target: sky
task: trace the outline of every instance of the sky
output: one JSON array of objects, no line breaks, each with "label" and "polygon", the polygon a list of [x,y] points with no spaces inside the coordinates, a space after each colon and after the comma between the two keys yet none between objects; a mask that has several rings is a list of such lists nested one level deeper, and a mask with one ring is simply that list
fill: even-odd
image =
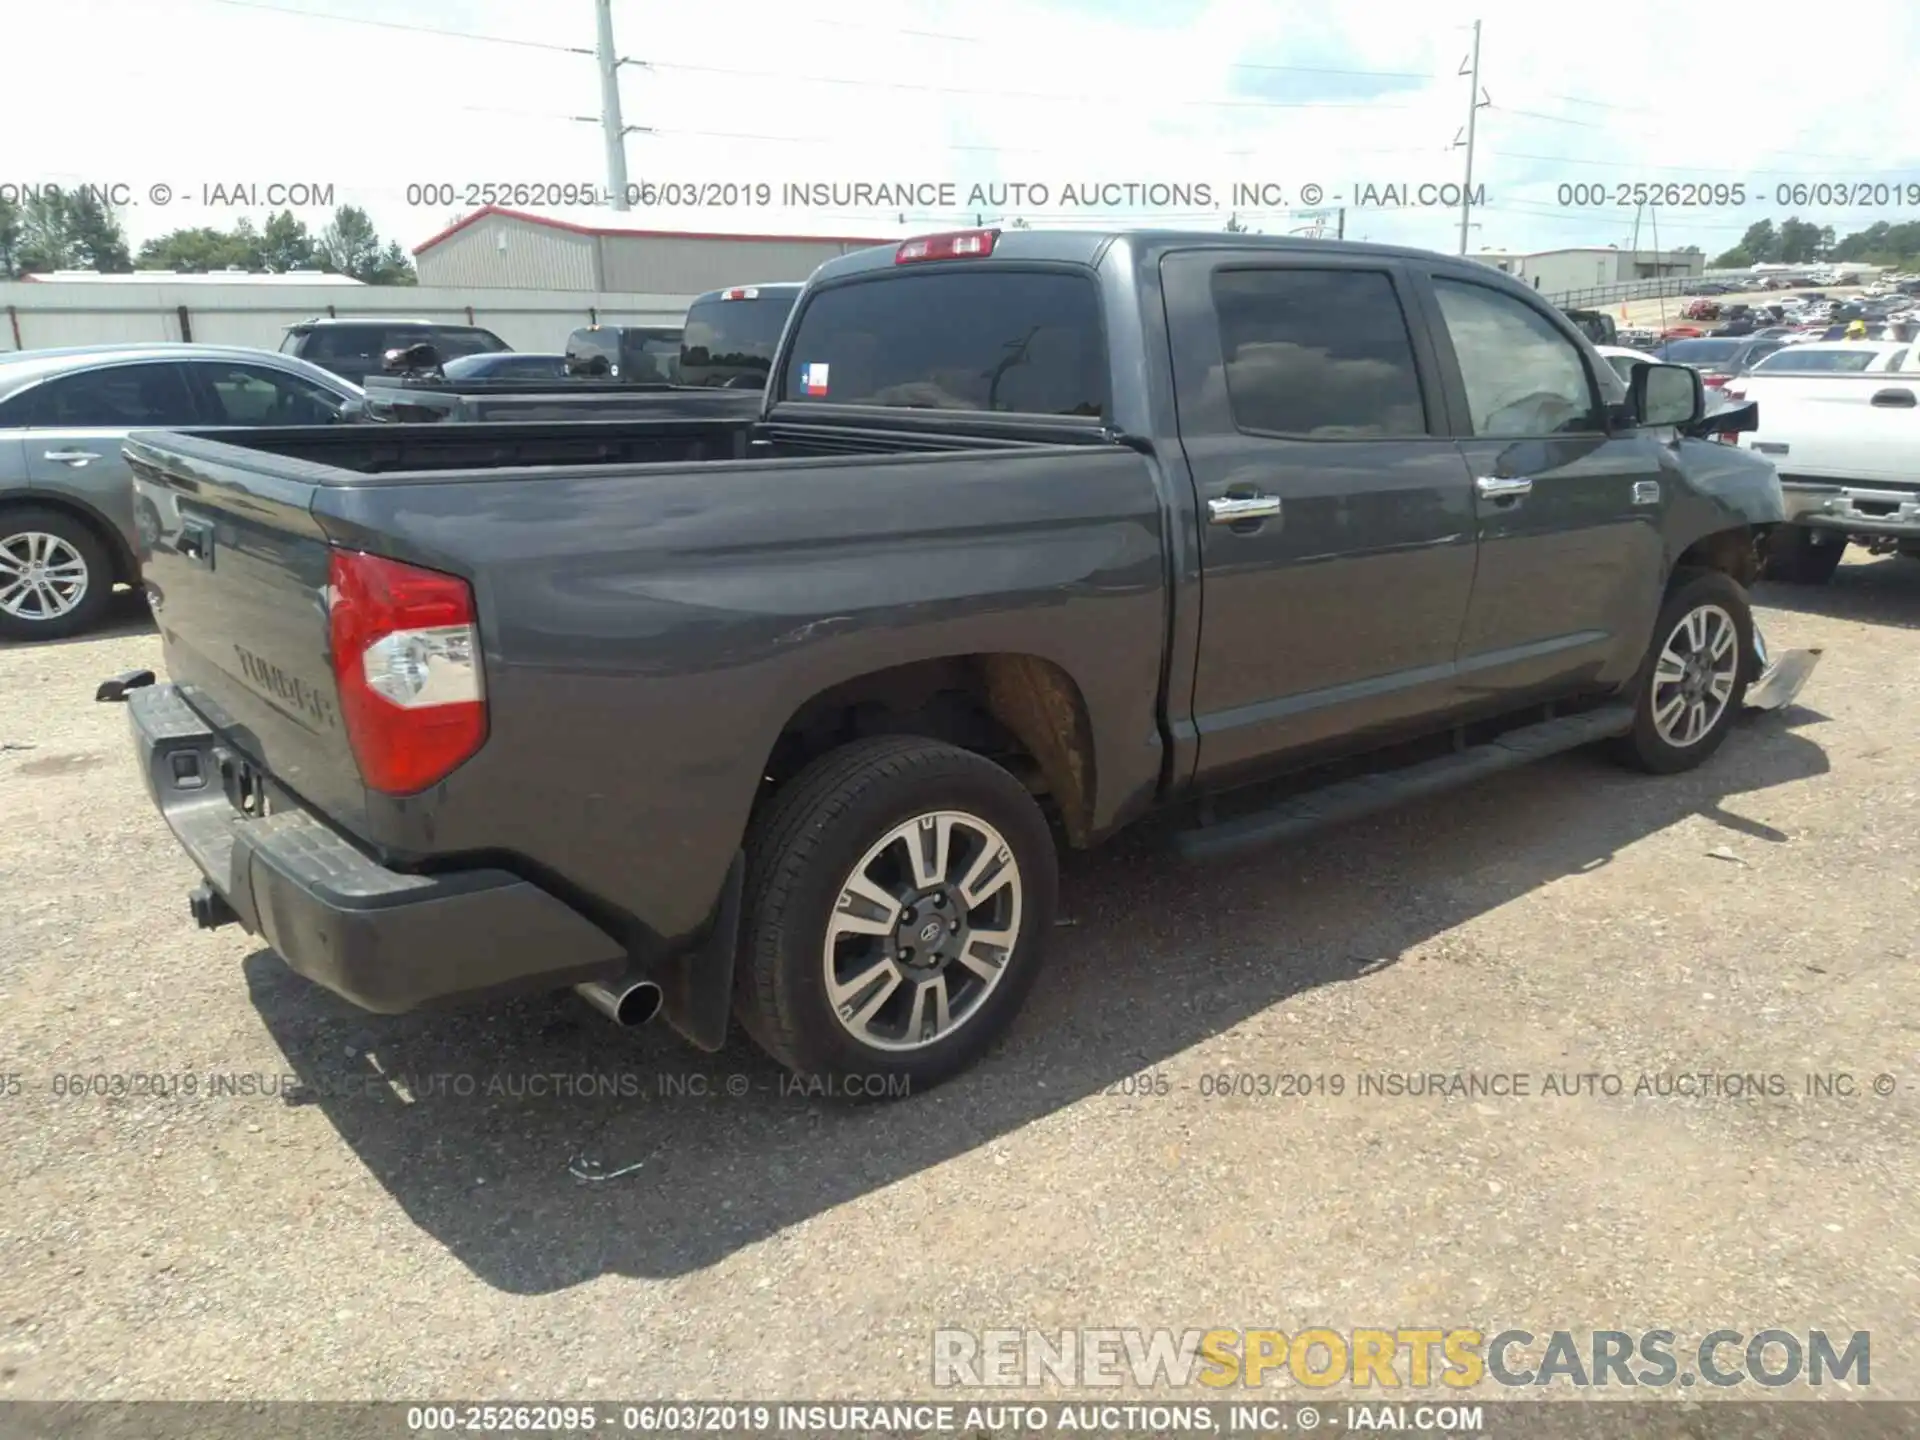
[{"label": "sky", "polygon": [[[612,0],[630,185],[701,186],[700,205],[636,205],[627,222],[665,230],[887,237],[1019,216],[1036,227],[1142,225],[1219,230],[1230,213],[1271,234],[1334,221],[1314,213],[1344,204],[1346,237],[1460,250],[1458,195],[1421,189],[1464,182],[1473,21],[1482,24],[1473,177],[1485,195],[1470,213],[1467,249],[1520,251],[1632,243],[1722,251],[1756,220],[1799,216],[1847,233],[1879,220],[1920,220],[1920,2],[1851,0],[1832,32],[1781,5],[1776,36],[1763,3],[1740,10],[1639,0],[1556,7],[1539,0],[841,0],[831,4]],[[317,228],[341,202],[368,209],[382,235],[412,249],[467,211],[481,184],[569,184],[582,201],[545,209],[589,221],[607,182],[592,0],[62,0],[9,15],[7,76],[0,93],[0,185],[124,185],[122,223],[135,243],[177,227],[265,221],[270,184],[312,187],[294,212]],[[911,185],[909,204],[785,204],[787,185]],[[1656,211],[1633,204],[1633,184],[1675,187]],[[1168,187],[1129,205],[1124,185]],[[1840,196],[1782,193],[1781,187],[1839,187]],[[1234,186],[1257,186],[1257,201],[1235,205]],[[1801,63],[1812,25],[1822,60]]]}]

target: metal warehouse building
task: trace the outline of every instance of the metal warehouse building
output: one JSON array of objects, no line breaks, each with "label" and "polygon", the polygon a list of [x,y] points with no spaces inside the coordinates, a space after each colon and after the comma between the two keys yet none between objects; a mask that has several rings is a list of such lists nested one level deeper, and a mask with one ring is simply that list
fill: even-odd
[{"label": "metal warehouse building", "polygon": [[728,235],[653,231],[637,227],[630,212],[585,210],[568,212],[566,218],[488,206],[465,217],[413,250],[421,286],[459,288],[505,288],[592,293],[635,293],[691,296],[736,284],[804,280],[821,264],[842,254],[890,240],[846,237]]},{"label": "metal warehouse building", "polygon": [[1697,276],[1703,274],[1705,257],[1700,251],[1658,251],[1623,249],[1615,247],[1583,247],[1528,253],[1481,251],[1469,257],[1513,275],[1549,295],[1608,286],[1624,282],[1674,276]]}]

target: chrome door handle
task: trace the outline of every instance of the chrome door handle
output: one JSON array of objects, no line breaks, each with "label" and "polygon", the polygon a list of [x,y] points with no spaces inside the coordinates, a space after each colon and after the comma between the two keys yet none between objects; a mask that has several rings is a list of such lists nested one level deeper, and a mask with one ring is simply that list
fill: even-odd
[{"label": "chrome door handle", "polygon": [[54,450],[44,452],[43,459],[79,466],[100,458],[97,453],[80,450]]},{"label": "chrome door handle", "polygon": [[1483,498],[1512,498],[1526,495],[1531,492],[1533,481],[1527,478],[1476,477],[1475,484],[1477,493]]},{"label": "chrome door handle", "polygon": [[1211,522],[1215,524],[1230,524],[1253,519],[1269,518],[1281,514],[1282,502],[1278,496],[1261,495],[1257,496],[1233,496],[1213,498],[1207,501]]}]

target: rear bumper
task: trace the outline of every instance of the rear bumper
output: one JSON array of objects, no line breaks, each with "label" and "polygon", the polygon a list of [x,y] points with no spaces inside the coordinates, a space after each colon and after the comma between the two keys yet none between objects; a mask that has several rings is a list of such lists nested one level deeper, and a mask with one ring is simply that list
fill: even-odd
[{"label": "rear bumper", "polygon": [[247,930],[263,937],[291,968],[370,1012],[399,1013],[430,1004],[516,990],[553,988],[619,974],[626,952],[605,932],[544,890],[509,872],[488,867],[423,877],[387,869],[285,794],[275,791],[271,814],[253,817],[236,810],[221,777],[235,757],[172,685],[155,684],[126,694],[136,757],[147,791],[182,845]]},{"label": "rear bumper", "polygon": [[1920,536],[1920,494],[1905,490],[1877,489],[1870,484],[1782,481],[1787,523],[1851,534],[1876,534],[1894,536]]}]

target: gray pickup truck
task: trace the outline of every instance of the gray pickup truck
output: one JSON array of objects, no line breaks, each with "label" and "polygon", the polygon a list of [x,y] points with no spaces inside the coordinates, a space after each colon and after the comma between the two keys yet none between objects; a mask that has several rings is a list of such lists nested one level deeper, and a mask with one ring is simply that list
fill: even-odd
[{"label": "gray pickup truck", "polygon": [[783,334],[760,419],[138,434],[127,444],[137,487],[162,516],[145,569],[172,683],[141,671],[105,681],[99,698],[126,701],[147,792],[206,877],[190,905],[202,925],[243,923],[303,974],[374,1012],[568,985],[622,1023],[661,1013],[696,1046],[719,1049],[733,1020],[799,1074],[941,1080],[977,1058],[1020,1008],[1054,921],[1057,843],[1089,847],[1150,812],[1177,806],[1196,821],[1168,833],[1193,858],[1267,842],[1590,742],[1654,773],[1688,770],[1718,750],[1744,701],[1778,704],[1803,682],[1809,656],[1766,664],[1744,590],[1783,501],[1765,459],[1699,438],[1701,381],[1685,367],[1643,366],[1624,382],[1562,314],[1482,265],[1410,250],[1245,236],[972,231],[847,255],[815,273]]}]

